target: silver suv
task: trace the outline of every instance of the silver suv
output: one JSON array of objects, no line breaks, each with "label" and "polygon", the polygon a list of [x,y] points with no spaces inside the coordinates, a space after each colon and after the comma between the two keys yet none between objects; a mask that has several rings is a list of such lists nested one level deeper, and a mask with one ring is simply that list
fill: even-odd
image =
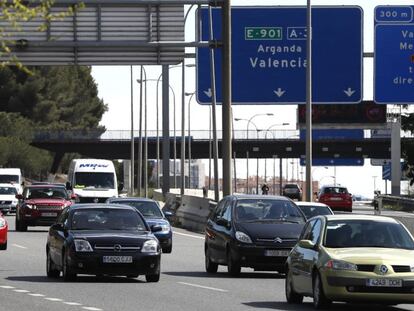
[{"label": "silver suv", "polygon": [[292,199],[297,199],[298,201],[302,201],[302,190],[298,184],[294,183],[288,183],[290,184],[286,184],[283,186],[282,195]]}]

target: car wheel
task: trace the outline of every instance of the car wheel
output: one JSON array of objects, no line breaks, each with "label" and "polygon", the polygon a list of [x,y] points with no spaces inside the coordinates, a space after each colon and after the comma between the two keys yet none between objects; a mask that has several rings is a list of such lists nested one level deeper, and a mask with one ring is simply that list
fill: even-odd
[{"label": "car wheel", "polygon": [[72,281],[76,279],[76,273],[73,273],[70,268],[68,263],[68,259],[65,253],[63,253],[63,264],[62,273],[63,279],[65,282]]},{"label": "car wheel", "polygon": [[147,282],[158,282],[160,278],[160,274],[159,272],[156,274],[146,275],[145,277]]},{"label": "car wheel", "polygon": [[162,248],[162,253],[171,253],[172,251],[172,245],[169,246],[164,248]]},{"label": "car wheel", "polygon": [[54,263],[50,256],[50,252],[48,251],[47,250],[46,261],[46,267],[47,277],[51,278],[55,278],[59,277],[60,273],[61,272],[57,269],[56,268]]},{"label": "car wheel", "polygon": [[303,299],[303,296],[298,294],[295,292],[293,287],[292,286],[292,282],[291,275],[288,270],[286,275],[285,284],[285,294],[287,302],[291,304],[298,304],[302,303]]},{"label": "car wheel", "polygon": [[0,245],[0,250],[6,250],[7,248],[7,240],[5,243],[1,244]]},{"label": "car wheel", "polygon": [[216,273],[218,269],[218,264],[211,261],[211,260],[208,248],[207,248],[205,252],[205,268],[207,273]]},{"label": "car wheel", "polygon": [[228,273],[232,276],[239,276],[241,271],[241,267],[239,263],[237,261],[232,258],[231,251],[232,250],[228,249],[227,254],[227,261]]},{"label": "car wheel", "polygon": [[27,224],[23,221],[18,219],[16,215],[15,228],[16,226],[16,231],[20,232],[24,232],[27,231]]},{"label": "car wheel", "polygon": [[314,277],[313,278],[313,300],[314,308],[317,309],[324,309],[328,307],[331,302],[331,301],[327,299],[325,295],[323,290],[323,286],[319,273],[315,273]]}]

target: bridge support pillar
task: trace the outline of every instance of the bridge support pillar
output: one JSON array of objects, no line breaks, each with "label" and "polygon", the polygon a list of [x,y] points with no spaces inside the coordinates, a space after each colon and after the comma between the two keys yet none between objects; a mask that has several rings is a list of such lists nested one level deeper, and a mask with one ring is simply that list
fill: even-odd
[{"label": "bridge support pillar", "polygon": [[51,174],[56,174],[60,164],[62,160],[65,153],[60,151],[57,151],[54,156],[54,157],[51,169]]}]

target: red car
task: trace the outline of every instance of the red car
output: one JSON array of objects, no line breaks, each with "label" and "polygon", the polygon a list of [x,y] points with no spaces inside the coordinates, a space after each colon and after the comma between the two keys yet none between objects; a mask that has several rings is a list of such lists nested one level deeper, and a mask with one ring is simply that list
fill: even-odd
[{"label": "red car", "polygon": [[348,191],[346,187],[336,185],[332,186],[324,185],[326,186],[322,186],[318,195],[318,201],[327,205],[334,211],[343,211],[352,212],[352,195]]},{"label": "red car", "polygon": [[7,238],[8,228],[8,224],[6,220],[3,216],[1,212],[0,213],[0,250],[6,250],[7,248]]},{"label": "red car", "polygon": [[55,223],[62,210],[73,203],[70,199],[75,199],[67,191],[64,185],[50,184],[39,184],[35,185],[31,185],[24,188],[22,195],[18,195],[16,196],[19,200],[16,213],[16,231],[27,231],[27,226],[49,226]]}]

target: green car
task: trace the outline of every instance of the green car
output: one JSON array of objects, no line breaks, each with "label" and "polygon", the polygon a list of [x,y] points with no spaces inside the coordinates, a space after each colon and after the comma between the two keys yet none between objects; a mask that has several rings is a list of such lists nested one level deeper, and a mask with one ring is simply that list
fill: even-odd
[{"label": "green car", "polygon": [[288,256],[285,289],[286,296],[288,303],[301,303],[304,296],[313,297],[314,307],[320,309],[327,307],[332,301],[355,302],[374,302],[384,304],[414,303],[414,241],[412,236],[406,228],[398,221],[392,218],[379,216],[357,215],[325,215],[311,218],[305,226],[297,243]]}]

